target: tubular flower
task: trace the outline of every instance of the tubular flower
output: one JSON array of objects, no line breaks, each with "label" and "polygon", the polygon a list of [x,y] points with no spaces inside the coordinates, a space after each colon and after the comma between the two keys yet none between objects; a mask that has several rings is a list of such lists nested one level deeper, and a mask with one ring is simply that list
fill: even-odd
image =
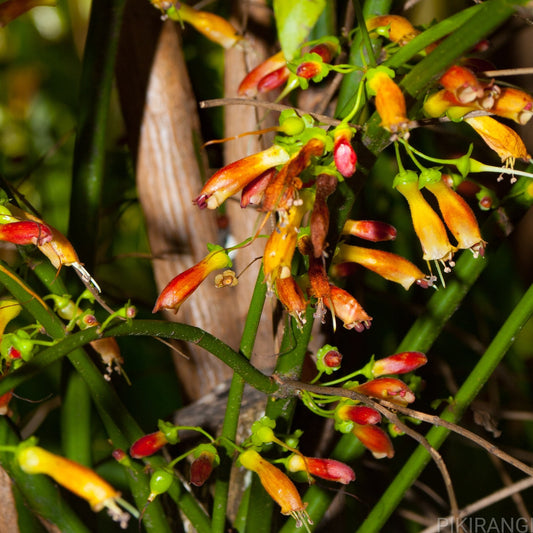
[{"label": "tubular flower", "polygon": [[280,505],[282,514],[290,515],[296,520],[298,528],[304,522],[312,523],[305,509],[307,505],[303,503],[295,486],[288,476],[276,467],[264,459],[254,450],[249,449],[240,454],[239,459],[241,465],[247,469],[257,473],[263,486],[267,492],[276,503]]},{"label": "tubular flower", "polygon": [[398,379],[390,377],[380,377],[354,387],[353,390],[371,397],[382,399],[405,406],[411,403],[415,400],[415,395],[407,385],[402,381]]},{"label": "tubular flower", "polygon": [[276,295],[290,315],[294,317],[300,327],[306,322],[305,315],[307,304],[302,291],[291,274],[286,277],[277,277],[275,284]]},{"label": "tubular flower", "polygon": [[447,226],[457,241],[457,247],[460,249],[470,249],[473,253],[475,257],[484,253],[485,242],[481,237],[478,223],[472,210],[463,198],[452,189],[441,179],[437,182],[427,183],[425,186],[437,199],[441,213]]},{"label": "tubular flower", "polygon": [[324,251],[326,244],[326,237],[328,232],[330,215],[327,203],[327,198],[334,192],[337,185],[337,179],[334,175],[326,173],[322,173],[317,176],[316,183],[316,190],[314,203],[310,218],[310,229],[312,248],[312,253],[316,259],[321,257]]},{"label": "tubular flower", "polygon": [[394,457],[394,449],[391,441],[389,437],[382,428],[374,425],[361,425],[355,424],[352,433],[357,437],[364,447],[371,451],[373,455],[376,459],[381,459],[385,457],[390,458]]},{"label": "tubular flower", "polygon": [[498,154],[502,162],[509,166],[513,167],[515,159],[519,158],[524,159],[531,159],[521,138],[514,130],[492,118],[487,116],[481,116],[479,117],[466,118],[465,120],[483,139],[488,146]]},{"label": "tubular flower", "polygon": [[290,273],[290,269],[293,255],[296,247],[299,228],[303,217],[308,209],[306,199],[299,205],[294,205],[287,211],[287,216],[280,220],[266,243],[263,258],[263,270],[267,284],[271,287],[274,281],[277,277],[286,278]]},{"label": "tubular flower", "polygon": [[372,319],[364,310],[356,299],[346,291],[330,283],[330,302],[328,306],[333,308],[336,316],[342,320],[346,329],[355,329],[358,333],[370,328]]},{"label": "tubular flower", "polygon": [[351,143],[351,140],[353,136],[353,129],[346,125],[343,125],[336,128],[333,133],[334,141],[334,147],[333,152],[335,165],[338,171],[346,178],[350,177],[356,172],[357,155]]},{"label": "tubular flower", "polygon": [[449,261],[451,262],[455,248],[450,244],[444,223],[427,202],[419,190],[417,181],[403,181],[400,183],[395,184],[396,188],[406,199],[409,205],[414,229],[420,241],[422,247],[424,260],[430,261],[432,260],[445,263]]},{"label": "tubular flower", "polygon": [[247,74],[240,84],[238,90],[238,95],[241,96],[253,97],[257,94],[261,80],[268,75],[281,70],[277,77],[278,80],[283,80],[275,87],[278,87],[288,79],[290,72],[286,65],[286,61],[282,51],[281,51],[264,61]]},{"label": "tubular flower", "polygon": [[423,107],[425,113],[430,117],[434,118],[442,116],[446,113],[453,119],[457,119],[469,112],[480,108],[473,102],[469,104],[463,104],[455,97],[453,93],[445,89],[443,89],[431,95],[425,100]]},{"label": "tubular flower", "polygon": [[217,452],[215,447],[210,444],[206,444],[198,447],[194,455],[194,460],[191,465],[190,474],[190,483],[198,487],[203,485],[207,481],[213,470],[220,462]]},{"label": "tubular flower", "polygon": [[8,23],[22,15],[34,7],[43,6],[55,6],[56,4],[55,0],[8,0],[0,4],[0,27],[5,27]]},{"label": "tubular flower", "polygon": [[524,125],[530,120],[533,113],[533,100],[532,96],[518,89],[508,87],[504,87],[496,100],[494,106],[489,110],[493,113],[502,117],[511,119],[519,124]]},{"label": "tubular flower", "polygon": [[381,423],[381,414],[373,408],[360,405],[341,404],[336,410],[335,415],[336,419],[343,420],[348,420],[360,425],[373,425]]},{"label": "tubular flower", "polygon": [[319,318],[324,322],[325,306],[329,304],[333,314],[334,310],[331,303],[331,290],[329,281],[322,258],[313,257],[312,249],[308,237],[300,239],[299,246],[300,251],[306,255],[309,255],[309,266],[308,270],[309,284],[309,294],[318,300],[317,307],[314,317]]},{"label": "tubular flower", "polygon": [[483,97],[484,93],[484,89],[475,75],[470,69],[457,65],[452,65],[441,77],[439,81],[444,88],[452,93],[461,104],[466,104]]},{"label": "tubular flower", "polygon": [[265,211],[282,210],[286,210],[293,205],[296,199],[297,191],[302,188],[302,183],[299,177],[301,173],[310,163],[313,156],[317,157],[322,155],[324,148],[324,142],[316,138],[312,138],[289,160],[269,182],[265,190],[261,210]]},{"label": "tubular flower", "polygon": [[343,235],[350,235],[364,239],[373,242],[380,242],[396,239],[397,231],[392,225],[379,221],[367,220],[352,220],[350,219],[345,222],[342,232]]},{"label": "tubular flower", "polygon": [[303,471],[312,476],[316,476],[327,480],[347,484],[355,480],[355,472],[346,464],[336,460],[309,457],[305,457],[298,454],[292,454],[287,461],[287,468],[289,472],[298,472]]},{"label": "tubular flower", "polygon": [[45,474],[53,478],[56,482],[85,500],[89,503],[94,511],[99,511],[105,506],[114,520],[119,521],[124,528],[130,516],[118,507],[116,500],[120,497],[120,493],[92,470],[80,464],[63,457],[53,454],[38,446],[27,446],[20,449],[16,455],[17,462],[23,471],[29,474]]},{"label": "tubular flower", "polygon": [[231,47],[243,38],[237,34],[237,32],[234,27],[227,21],[221,17],[212,13],[197,10],[189,6],[182,2],[180,2],[177,14],[179,18],[193,26],[197,31],[201,33],[209,39],[227,49]]},{"label": "tubular flower", "polygon": [[52,233],[50,229],[47,225],[31,221],[19,221],[0,225],[0,240],[10,242],[19,245],[25,245],[32,244],[41,246],[52,240]]},{"label": "tubular flower", "polygon": [[393,81],[391,76],[392,72],[378,69],[369,74],[369,78],[367,84],[372,93],[376,95],[375,102],[377,111],[381,118],[381,126],[392,133],[396,133],[406,131],[409,121],[406,114],[406,107],[404,95],[398,85]]},{"label": "tubular flower", "polygon": [[168,441],[165,435],[162,431],[157,431],[143,436],[136,440],[131,446],[129,452],[130,456],[137,459],[153,455],[169,442]]},{"label": "tubular flower", "polygon": [[259,206],[262,202],[265,190],[271,180],[277,172],[275,168],[272,168],[267,170],[254,179],[244,187],[242,191],[240,205],[242,209],[250,205],[254,205]]},{"label": "tubular flower", "polygon": [[227,254],[222,248],[217,246],[205,257],[198,263],[177,276],[170,281],[160,294],[153,309],[154,313],[162,309],[172,309],[177,312],[182,303],[191,295],[206,278],[209,274],[215,270],[231,267],[232,263]]},{"label": "tubular flower", "polygon": [[289,159],[289,156],[285,150],[277,145],[272,145],[270,148],[234,162],[224,167],[215,173],[205,184],[200,192],[199,196],[193,202],[201,208],[215,209],[219,206],[228,198],[239,191],[253,180],[269,169],[277,165],[286,163]]},{"label": "tubular flower", "polygon": [[415,351],[408,352],[403,352],[384,358],[375,361],[371,371],[373,376],[376,377],[389,374],[404,374],[413,371],[426,364],[427,360],[425,354]]},{"label": "tubular flower", "polygon": [[339,247],[339,251],[334,258],[335,264],[341,264],[345,262],[357,263],[376,273],[387,280],[400,284],[406,291],[410,288],[413,282],[425,289],[433,285],[434,278],[430,276],[426,276],[418,267],[406,259],[393,253],[351,245],[343,244]]},{"label": "tubular flower", "polygon": [[369,31],[379,28],[386,28],[385,34],[389,40],[403,46],[419,34],[420,32],[414,28],[410,22],[404,17],[396,15],[385,15],[373,17],[366,21],[366,26]]}]

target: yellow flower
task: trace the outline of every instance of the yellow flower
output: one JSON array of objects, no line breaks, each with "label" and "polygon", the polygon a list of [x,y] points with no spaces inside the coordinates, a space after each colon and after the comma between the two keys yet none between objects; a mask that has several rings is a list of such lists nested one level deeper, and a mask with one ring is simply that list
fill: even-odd
[{"label": "yellow flower", "polygon": [[297,528],[304,522],[312,523],[305,509],[307,505],[303,503],[299,494],[295,486],[288,476],[269,462],[262,458],[260,454],[254,450],[249,449],[240,454],[239,459],[241,465],[247,469],[257,473],[264,488],[271,497],[281,508],[282,514],[291,515],[297,522]]},{"label": "yellow flower", "polygon": [[66,458],[53,454],[38,446],[27,446],[19,449],[16,455],[17,461],[21,469],[28,474],[45,474],[53,478],[56,482],[80,497],[86,500],[96,512],[106,507],[114,520],[118,521],[122,524],[126,524],[130,516],[118,507],[116,501],[120,496],[120,492],[116,491],[111,485],[89,468]]},{"label": "yellow flower", "polygon": [[523,141],[517,133],[509,127],[488,116],[479,116],[481,117],[466,118],[465,120],[483,139],[488,146],[498,154],[502,161],[507,166],[514,167],[514,163],[516,158],[527,159],[532,158],[528,153]]},{"label": "yellow flower", "polygon": [[414,28],[410,22],[404,17],[396,15],[384,15],[373,17],[366,21],[366,26],[369,31],[378,28],[386,28],[386,34],[388,39],[403,46],[418,35],[420,32]]}]

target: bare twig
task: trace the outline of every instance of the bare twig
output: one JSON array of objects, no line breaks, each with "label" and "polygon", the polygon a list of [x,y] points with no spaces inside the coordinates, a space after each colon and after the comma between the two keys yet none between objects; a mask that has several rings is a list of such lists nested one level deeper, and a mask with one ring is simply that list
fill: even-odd
[{"label": "bare twig", "polygon": [[[460,518],[463,518],[504,499],[516,493],[533,486],[533,477],[527,477],[509,486],[499,490],[467,506],[460,511]],[[451,515],[443,519],[439,519],[438,523],[430,527],[423,530],[422,533],[436,533],[441,530],[447,524],[444,524],[444,520],[451,521],[453,517]]]}]

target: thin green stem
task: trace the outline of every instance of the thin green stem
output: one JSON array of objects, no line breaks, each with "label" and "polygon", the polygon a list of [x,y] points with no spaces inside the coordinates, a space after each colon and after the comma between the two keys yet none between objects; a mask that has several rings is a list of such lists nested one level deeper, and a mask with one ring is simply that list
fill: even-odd
[{"label": "thin green stem", "polygon": [[[263,268],[261,267],[257,278],[245,323],[240,345],[240,352],[248,361],[251,357],[264,304],[267,288],[264,282]],[[227,504],[229,495],[229,482],[232,464],[231,451],[227,448],[227,455],[222,456],[215,486],[215,493],[213,509],[212,526],[213,533],[225,531],[226,527]],[[222,431],[222,438],[227,442],[235,441],[237,433],[240,410],[246,381],[241,374],[235,373],[232,378],[228,398]]]},{"label": "thin green stem", "polygon": [[[533,285],[531,285],[498,332],[482,357],[458,391],[451,405],[442,412],[441,418],[449,422],[457,423],[467,408],[477,395],[513,343],[517,334],[533,314]],[[358,530],[357,533],[372,533],[380,530],[399,503],[407,490],[418,477],[430,460],[430,455],[424,447],[419,446],[407,462]],[[448,429],[441,427],[433,427],[426,436],[427,440],[434,448],[438,449],[450,433]]]},{"label": "thin green stem", "polygon": [[373,47],[368,31],[366,27],[366,23],[361,6],[360,1],[358,0],[353,0],[352,4],[353,4],[357,22],[358,23],[359,31],[361,34],[363,46],[366,51],[366,56],[368,63],[369,67],[374,67],[377,65]]}]

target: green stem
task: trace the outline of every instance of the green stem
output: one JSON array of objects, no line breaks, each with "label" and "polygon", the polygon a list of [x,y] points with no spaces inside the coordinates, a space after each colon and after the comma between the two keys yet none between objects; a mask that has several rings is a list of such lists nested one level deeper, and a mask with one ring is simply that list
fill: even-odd
[{"label": "green stem", "polygon": [[[467,408],[477,395],[513,343],[517,334],[533,314],[533,285],[531,285],[498,332],[484,354],[457,393],[452,404],[443,411],[441,418],[449,422],[457,423]],[[358,530],[358,533],[371,533],[380,530],[399,503],[407,490],[418,477],[430,460],[430,455],[424,447],[419,446],[407,462]],[[441,427],[433,427],[426,436],[427,440],[434,448],[438,449],[450,433],[448,429]]]},{"label": "green stem", "polygon": [[87,269],[93,270],[98,238],[99,214],[103,185],[108,115],[111,90],[114,78],[114,69],[118,40],[125,0],[93,0],[80,82],[79,113],[79,121],[74,153],[71,202],[69,226],[69,236]]},{"label": "green stem", "polygon": [[362,41],[366,54],[367,59],[369,67],[374,67],[377,65],[373,47],[366,25],[365,17],[364,17],[360,2],[359,0],[353,0],[352,4],[353,4],[357,22],[359,29],[360,34],[361,32]]},{"label": "green stem", "polygon": [[[267,288],[264,279],[263,268],[261,267],[255,285],[245,323],[240,345],[240,352],[248,361],[251,357],[263,309]],[[226,528],[227,505],[229,494],[229,485],[232,463],[232,451],[227,449],[227,455],[222,456],[215,485],[215,493],[213,509],[212,528],[212,533],[223,533]],[[229,442],[236,440],[240,410],[246,381],[241,374],[234,373],[230,386],[222,431],[222,437]]]}]

